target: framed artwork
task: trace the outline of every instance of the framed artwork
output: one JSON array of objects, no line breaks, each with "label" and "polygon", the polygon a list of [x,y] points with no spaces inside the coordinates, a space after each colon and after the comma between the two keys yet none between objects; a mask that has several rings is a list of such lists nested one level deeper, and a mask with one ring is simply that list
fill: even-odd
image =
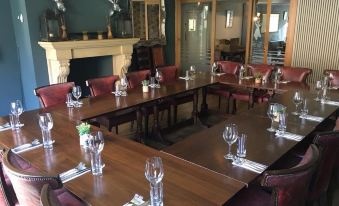
[{"label": "framed artwork", "polygon": [[231,28],[233,24],[233,10],[226,10],[226,17],[225,28]]}]

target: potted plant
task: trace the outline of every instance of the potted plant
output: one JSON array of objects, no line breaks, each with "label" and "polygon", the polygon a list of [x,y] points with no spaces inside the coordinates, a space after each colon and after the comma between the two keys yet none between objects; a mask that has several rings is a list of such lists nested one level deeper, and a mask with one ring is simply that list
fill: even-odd
[{"label": "potted plant", "polygon": [[86,148],[88,145],[87,146],[87,141],[89,137],[90,131],[90,124],[86,123],[82,123],[77,126],[76,127],[76,128],[78,131],[80,138],[80,145],[81,145]]},{"label": "potted plant", "polygon": [[262,80],[262,74],[260,73],[256,73],[254,74],[255,82],[256,84],[260,84]]},{"label": "potted plant", "polygon": [[140,83],[142,83],[142,91],[146,93],[149,92],[149,81],[148,80],[144,80]]}]

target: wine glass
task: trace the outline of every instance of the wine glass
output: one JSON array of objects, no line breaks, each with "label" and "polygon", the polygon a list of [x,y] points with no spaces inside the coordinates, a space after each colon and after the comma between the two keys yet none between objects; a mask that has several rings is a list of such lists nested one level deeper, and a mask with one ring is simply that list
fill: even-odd
[{"label": "wine glass", "polygon": [[328,80],[329,84],[329,88],[332,88],[332,82],[334,78],[333,73],[329,73],[329,79]]},{"label": "wine glass", "polygon": [[163,191],[162,182],[161,182],[164,176],[164,173],[162,161],[160,157],[153,157],[146,160],[145,171],[145,175],[146,179],[150,182],[151,191],[150,189],[150,197],[151,205],[162,205],[163,199]]},{"label": "wine glass", "polygon": [[278,84],[282,75],[282,70],[279,66],[277,69],[277,74],[276,72],[277,76],[277,82]]},{"label": "wine glass", "polygon": [[189,69],[190,75],[193,79],[194,79],[196,72],[196,68],[193,64],[191,67],[190,65],[190,71]]},{"label": "wine glass", "polygon": [[214,75],[217,71],[218,66],[217,66],[216,62],[214,62],[211,67],[211,74]]},{"label": "wine glass", "polygon": [[302,95],[300,91],[296,91],[294,94],[293,99],[293,101],[296,106],[296,111],[291,113],[294,115],[299,115],[298,108],[298,107],[302,102],[303,100]]},{"label": "wine glass", "polygon": [[317,94],[316,99],[314,100],[319,101],[320,101],[320,96],[319,98],[320,94],[320,90],[321,91],[323,86],[322,81],[316,81],[315,90],[316,88]]},{"label": "wine glass", "polygon": [[271,127],[267,129],[270,132],[274,132],[276,131],[273,126],[274,120],[276,117],[277,119],[278,113],[277,105],[274,103],[270,103],[268,107],[267,114],[268,116],[271,120]]},{"label": "wine glass", "polygon": [[157,69],[156,68],[155,78],[157,82],[157,83],[156,87],[159,88],[160,88],[160,82],[163,78],[162,73]]},{"label": "wine glass", "polygon": [[121,94],[122,96],[126,96],[127,94],[128,81],[126,76],[124,73],[121,78],[120,83],[121,89],[120,87]]},{"label": "wine glass", "polygon": [[18,128],[22,126],[19,120],[19,116],[23,113],[23,108],[22,104],[20,100],[17,100],[10,102],[10,108],[11,112],[15,117],[17,119],[17,123],[16,127]]},{"label": "wine glass", "polygon": [[75,107],[79,107],[80,106],[79,99],[81,96],[81,87],[79,86],[75,86],[74,88],[73,86],[72,93],[75,98],[76,98]]},{"label": "wine glass", "polygon": [[229,147],[228,148],[228,154],[224,156],[226,160],[227,159],[233,160],[234,158],[231,151],[231,147],[233,143],[237,141],[238,135],[237,126],[234,124],[226,124],[223,134],[223,137],[224,139],[227,143]]}]

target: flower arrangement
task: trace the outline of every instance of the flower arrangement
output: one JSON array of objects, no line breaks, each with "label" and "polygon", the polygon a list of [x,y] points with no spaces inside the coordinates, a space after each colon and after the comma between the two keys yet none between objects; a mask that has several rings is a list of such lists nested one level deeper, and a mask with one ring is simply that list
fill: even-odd
[{"label": "flower arrangement", "polygon": [[148,80],[144,80],[140,83],[144,86],[148,86],[149,85],[149,81]]},{"label": "flower arrangement", "polygon": [[83,123],[79,124],[77,127],[76,125],[76,129],[77,129],[80,136],[87,134],[91,133],[90,132],[90,124],[86,123]]},{"label": "flower arrangement", "polygon": [[262,79],[262,74],[260,73],[255,73],[254,76],[255,79]]}]

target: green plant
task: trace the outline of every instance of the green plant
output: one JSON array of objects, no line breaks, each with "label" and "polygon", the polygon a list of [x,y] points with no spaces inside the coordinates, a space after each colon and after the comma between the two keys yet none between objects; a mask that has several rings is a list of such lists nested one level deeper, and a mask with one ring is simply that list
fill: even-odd
[{"label": "green plant", "polygon": [[144,80],[141,82],[143,86],[148,86],[149,85],[149,81],[148,80]]},{"label": "green plant", "polygon": [[262,74],[260,73],[255,73],[254,76],[255,79],[262,79]]},{"label": "green plant", "polygon": [[90,124],[86,123],[83,123],[79,124],[77,127],[76,125],[76,129],[77,129],[80,136],[85,134],[89,134],[90,132]]}]

